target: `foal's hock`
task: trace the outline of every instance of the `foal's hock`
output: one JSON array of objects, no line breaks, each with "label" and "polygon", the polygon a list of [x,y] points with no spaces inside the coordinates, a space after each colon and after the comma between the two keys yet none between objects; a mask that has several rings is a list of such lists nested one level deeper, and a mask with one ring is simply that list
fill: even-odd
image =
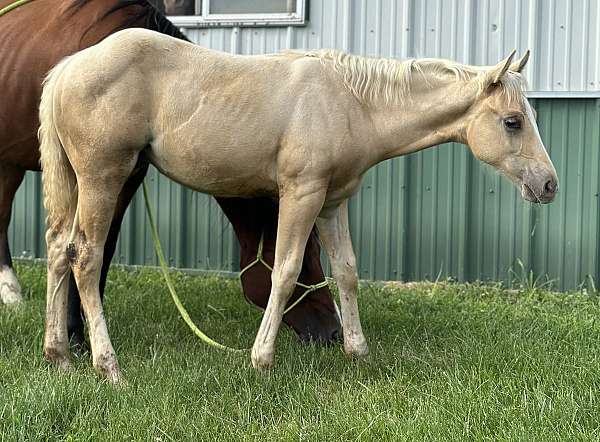
[{"label": "foal's hock", "polygon": [[550,203],[558,189],[556,173],[539,136],[531,107],[523,95],[523,79],[520,73],[529,55],[512,64],[514,53],[494,67],[474,67],[443,60],[408,60],[371,59],[334,51],[292,52],[261,56],[241,56],[214,52],[146,30],[125,30],[61,62],[47,77],[40,109],[41,156],[44,173],[44,199],[48,212],[48,300],[44,351],[47,359],[66,367],[69,363],[65,310],[66,287],[60,284],[62,274],[73,270],[88,320],[94,367],[116,383],[121,377],[99,300],[98,281],[104,244],[115,204],[115,198],[141,152],[165,175],[195,190],[219,196],[268,196],[279,199],[279,219],[271,295],[252,350],[252,365],[266,369],[274,363],[275,342],[285,307],[297,279],[308,236],[316,220],[340,294],[345,351],[356,356],[369,352],[358,314],[356,265],[348,228],[347,199],[357,190],[365,172],[378,162],[449,141],[466,143],[480,160],[485,161],[509,177],[521,190],[522,196],[532,202]]}]

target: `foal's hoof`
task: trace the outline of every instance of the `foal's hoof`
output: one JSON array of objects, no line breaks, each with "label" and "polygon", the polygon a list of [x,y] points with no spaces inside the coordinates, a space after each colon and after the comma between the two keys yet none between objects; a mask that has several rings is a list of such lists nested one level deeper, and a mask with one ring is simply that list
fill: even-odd
[{"label": "foal's hoof", "polygon": [[124,385],[124,380],[121,374],[116,357],[115,355],[104,355],[98,357],[94,362],[94,367],[99,376],[103,377],[113,385]]},{"label": "foal's hoof", "polygon": [[266,371],[272,368],[274,364],[274,356],[273,352],[269,352],[259,349],[252,348],[251,358],[252,364],[254,368],[260,371]]},{"label": "foal's hoof", "polygon": [[0,302],[7,305],[16,304],[22,302],[21,288],[12,269],[7,267],[3,267],[0,271]]},{"label": "foal's hoof", "polygon": [[346,354],[353,357],[359,357],[359,358],[367,356],[369,352],[368,345],[365,339],[345,340],[344,345],[344,349]]},{"label": "foal's hoof", "polygon": [[70,359],[67,353],[63,351],[51,348],[44,348],[44,356],[46,360],[50,363],[54,365],[62,371],[67,372],[71,371],[72,367]]}]

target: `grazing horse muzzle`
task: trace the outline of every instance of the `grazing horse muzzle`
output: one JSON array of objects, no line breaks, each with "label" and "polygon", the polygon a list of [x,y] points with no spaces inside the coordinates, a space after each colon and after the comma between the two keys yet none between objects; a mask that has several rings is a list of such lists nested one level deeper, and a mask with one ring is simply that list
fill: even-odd
[{"label": "grazing horse muzzle", "polygon": [[[341,320],[335,306],[328,305],[331,296],[320,296],[309,303],[300,304],[285,315],[284,320],[297,334],[302,342],[309,343],[311,342],[323,345],[328,345],[342,341],[342,329]],[[321,299],[327,302],[320,302]]]},{"label": "grazing horse muzzle", "polygon": [[559,189],[558,179],[554,171],[533,171],[528,169],[523,176],[521,191],[522,197],[528,201],[535,203],[547,204],[553,201]]}]

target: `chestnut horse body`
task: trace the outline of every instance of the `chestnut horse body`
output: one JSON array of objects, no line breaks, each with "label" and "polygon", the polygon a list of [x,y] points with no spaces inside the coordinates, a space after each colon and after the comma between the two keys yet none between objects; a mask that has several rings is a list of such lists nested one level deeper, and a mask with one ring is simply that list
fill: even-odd
[{"label": "chestnut horse body", "polygon": [[[0,301],[5,303],[18,302],[20,298],[20,289],[12,268],[7,233],[13,199],[26,170],[40,170],[37,133],[38,125],[38,109],[44,75],[64,57],[97,43],[107,36],[119,30],[131,27],[144,27],[185,40],[184,35],[159,12],[144,0],[36,0],[17,8],[0,18],[0,83],[4,86],[0,106]],[[264,258],[272,264],[274,258],[277,206],[269,199],[234,199],[216,199],[231,222],[241,244],[241,267],[255,260],[260,238],[264,234]],[[302,338],[326,342],[339,337],[340,321],[331,294],[327,288],[321,288],[308,296],[283,318]],[[103,292],[110,261],[114,253],[120,225],[126,209],[147,171],[148,161],[141,157],[126,183],[120,195],[106,245],[100,285]],[[263,266],[254,266],[243,274],[242,283],[246,299],[261,307],[266,307],[271,285],[270,272]],[[324,279],[319,259],[320,248],[313,232],[307,248],[300,280],[307,284],[314,284]],[[69,332],[78,343],[83,341],[83,325],[77,288],[71,278],[69,294]],[[298,288],[290,302],[294,302],[304,290]],[[10,4],[14,0],[0,0],[0,9]]]}]

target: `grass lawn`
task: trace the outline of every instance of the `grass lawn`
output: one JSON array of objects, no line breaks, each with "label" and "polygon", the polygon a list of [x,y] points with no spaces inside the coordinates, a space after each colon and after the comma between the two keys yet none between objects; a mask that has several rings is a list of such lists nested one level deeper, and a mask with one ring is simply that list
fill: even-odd
[{"label": "grass lawn", "polygon": [[[555,294],[537,289],[518,292],[480,285],[445,285],[417,288],[362,286],[360,292],[362,320],[372,353],[365,360],[355,361],[345,356],[340,345],[326,348],[300,344],[289,330],[282,330],[278,341],[277,366],[267,377],[252,370],[248,354],[232,354],[209,348],[197,340],[178,316],[159,273],[153,270],[131,271],[113,270],[107,286],[106,309],[110,332],[127,384],[117,389],[95,377],[88,354],[76,360],[74,372],[64,375],[46,364],[41,355],[45,299],[45,270],[41,265],[21,264],[17,268],[27,301],[17,309],[0,306],[0,440],[142,440],[146,441],[195,440],[308,440],[312,441],[385,440],[599,440],[600,422],[600,306],[598,296],[582,293]],[[244,302],[238,281],[176,274],[176,288],[197,324],[211,336],[231,346],[250,347],[260,321],[260,312]]]}]

